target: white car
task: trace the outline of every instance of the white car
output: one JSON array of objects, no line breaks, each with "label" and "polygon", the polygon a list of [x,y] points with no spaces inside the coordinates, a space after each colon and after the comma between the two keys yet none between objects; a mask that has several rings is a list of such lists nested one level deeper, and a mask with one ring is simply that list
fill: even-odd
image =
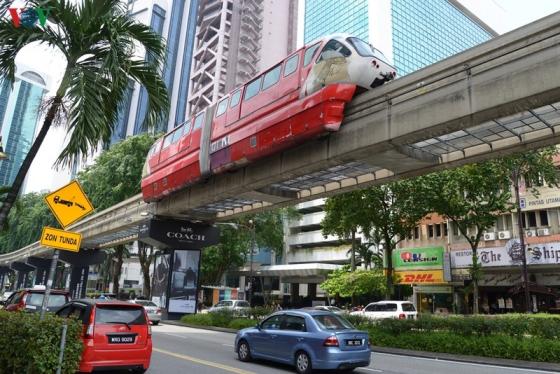
[{"label": "white car", "polygon": [[230,310],[242,314],[246,312],[250,309],[250,305],[248,301],[242,300],[222,300],[208,310],[210,313],[217,312],[225,310]]},{"label": "white car", "polygon": [[360,315],[375,320],[392,318],[393,319],[417,319],[418,313],[412,303],[407,301],[380,301],[378,302],[370,303],[361,311],[352,312],[351,315]]},{"label": "white car", "polygon": [[158,325],[161,320],[161,309],[154,302],[147,300],[141,300],[138,299],[130,301],[136,304],[142,305],[146,311],[148,315],[149,320],[151,321],[153,325]]}]

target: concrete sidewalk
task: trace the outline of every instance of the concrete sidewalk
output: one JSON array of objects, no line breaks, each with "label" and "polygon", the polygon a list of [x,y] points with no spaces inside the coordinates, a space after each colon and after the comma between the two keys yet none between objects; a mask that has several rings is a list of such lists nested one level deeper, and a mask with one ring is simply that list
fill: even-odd
[{"label": "concrete sidewalk", "polygon": [[[419,351],[395,348],[372,346],[372,351],[374,352],[404,356],[419,357],[429,359],[449,361],[471,363],[483,365],[490,365],[504,367],[519,368],[531,370],[535,370],[548,371],[554,373],[560,373],[560,364],[516,360],[495,358],[444,353]],[[187,324],[177,321],[166,320],[161,322],[164,324],[174,325],[234,334],[238,331],[234,329],[208,326],[200,326]]]}]

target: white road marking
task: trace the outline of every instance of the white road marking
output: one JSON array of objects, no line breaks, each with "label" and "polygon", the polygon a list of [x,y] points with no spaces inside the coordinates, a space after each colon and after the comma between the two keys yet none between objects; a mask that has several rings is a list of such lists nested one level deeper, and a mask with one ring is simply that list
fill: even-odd
[{"label": "white road marking", "polygon": [[410,360],[411,359],[429,361],[434,361],[444,363],[449,363],[459,365],[463,365],[479,367],[490,368],[494,368],[507,370],[518,371],[525,373],[536,373],[547,374],[554,373],[553,371],[535,370],[536,369],[519,368],[506,366],[490,365],[474,363],[458,361],[450,360],[435,358],[430,358],[410,356],[376,352],[371,353],[376,356],[380,355],[391,356],[400,358],[405,357]]},{"label": "white road marking", "polygon": [[384,371],[377,369],[366,368],[362,367],[361,369],[360,367],[360,370],[364,370],[374,372],[378,372],[380,373]]},{"label": "white road marking", "polygon": [[235,346],[231,344],[222,344],[222,346],[230,347],[232,348]]}]

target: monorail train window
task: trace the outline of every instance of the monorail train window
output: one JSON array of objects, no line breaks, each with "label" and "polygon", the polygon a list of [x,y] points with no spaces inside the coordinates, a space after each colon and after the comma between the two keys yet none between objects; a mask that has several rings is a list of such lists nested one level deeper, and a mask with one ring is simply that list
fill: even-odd
[{"label": "monorail train window", "polygon": [[185,126],[181,125],[173,132],[173,136],[172,143],[173,143],[177,142],[181,137],[183,135],[184,127]]},{"label": "monorail train window", "polygon": [[230,102],[230,108],[232,108],[238,105],[240,100],[241,94],[241,90],[238,90],[232,94]]},{"label": "monorail train window", "polygon": [[371,46],[367,43],[359,38],[351,37],[352,38],[347,38],[348,42],[352,45],[360,56],[369,57],[374,57],[374,53]]},{"label": "monorail train window", "polygon": [[160,147],[162,143],[161,139],[160,139],[152,146],[149,152],[149,156],[153,156],[155,153],[159,151],[159,147]]},{"label": "monorail train window", "polygon": [[192,121],[190,120],[188,120],[188,121],[184,123],[184,128],[183,135],[188,135],[190,133]]},{"label": "monorail train window", "polygon": [[247,85],[245,90],[244,99],[246,101],[258,94],[260,87],[262,76],[259,77]]},{"label": "monorail train window", "polygon": [[299,57],[298,53],[287,60],[285,64],[284,73],[284,77],[285,77],[291,74],[296,71],[297,68],[299,63]]},{"label": "monorail train window", "polygon": [[171,134],[166,135],[163,145],[163,149],[167,148],[172,142],[173,137],[173,133],[169,133]]},{"label": "monorail train window", "polygon": [[308,48],[305,53],[304,58],[304,66],[307,66],[311,62],[314,55],[320,44],[321,43],[316,43],[316,44]]},{"label": "monorail train window", "polygon": [[319,61],[340,57],[349,57],[351,54],[351,50],[338,41],[333,39],[328,42],[323,49],[320,56]]},{"label": "monorail train window", "polygon": [[226,97],[219,102],[216,112],[216,117],[220,116],[221,115],[226,111],[228,103],[228,98]]},{"label": "monorail train window", "polygon": [[198,115],[195,119],[194,123],[194,127],[193,130],[195,130],[201,128],[204,121],[204,112],[203,112],[199,114]]},{"label": "monorail train window", "polygon": [[281,65],[278,65],[264,75],[263,84],[262,90],[266,90],[268,88],[272,86],[279,81],[281,68]]}]

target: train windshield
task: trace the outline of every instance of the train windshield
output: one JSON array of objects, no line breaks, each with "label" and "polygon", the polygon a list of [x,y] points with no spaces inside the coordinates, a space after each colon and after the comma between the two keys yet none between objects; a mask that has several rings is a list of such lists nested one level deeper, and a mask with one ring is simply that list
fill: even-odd
[{"label": "train windshield", "polygon": [[360,56],[369,57],[376,57],[374,53],[374,49],[367,43],[360,39],[358,38],[352,37],[347,39],[355,49]]}]

